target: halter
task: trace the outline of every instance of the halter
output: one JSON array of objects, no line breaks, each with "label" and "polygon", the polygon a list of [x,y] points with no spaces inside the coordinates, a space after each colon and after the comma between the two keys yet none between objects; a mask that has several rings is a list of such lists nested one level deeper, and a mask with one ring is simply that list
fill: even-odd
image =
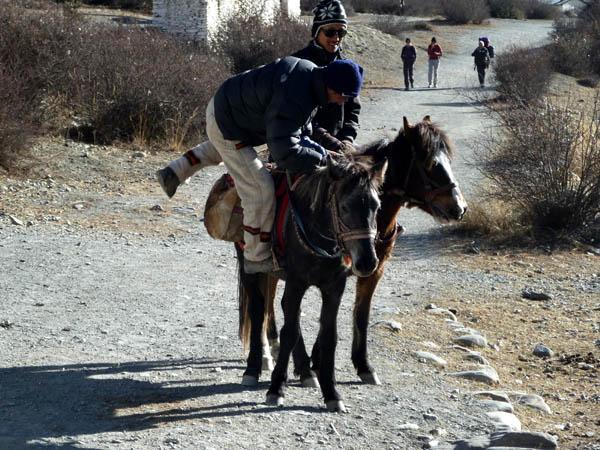
[{"label": "halter", "polygon": [[411,144],[411,158],[410,162],[403,185],[402,193],[400,195],[404,196],[412,203],[419,204],[423,204],[430,208],[433,201],[438,195],[444,192],[450,191],[458,186],[453,182],[441,186],[431,178],[420,164],[416,164],[417,169],[425,188],[424,199],[420,200],[416,199],[413,197],[406,195],[407,188],[413,166],[417,158],[414,144]]},{"label": "halter", "polygon": [[[331,254],[310,241],[303,225],[302,221],[293,204],[292,197],[290,196],[290,206],[297,236],[302,246],[310,253],[317,256],[321,256],[329,258],[335,258],[340,256],[343,250],[347,252],[345,244],[346,241],[370,238],[375,238],[377,234],[376,229],[371,228],[353,229],[346,225],[342,220],[339,214],[338,207],[338,201],[334,191],[334,184],[331,184],[328,188],[327,198],[328,196],[327,204],[332,212],[332,222],[334,235],[333,239],[326,236],[322,235],[325,239],[335,242],[338,249],[335,253]],[[297,185],[302,177],[293,185]]]}]

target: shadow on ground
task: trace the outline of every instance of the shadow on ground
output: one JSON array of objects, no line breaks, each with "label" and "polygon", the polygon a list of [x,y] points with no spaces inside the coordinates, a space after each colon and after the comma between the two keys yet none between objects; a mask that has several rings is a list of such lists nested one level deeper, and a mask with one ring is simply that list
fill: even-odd
[{"label": "shadow on ground", "polygon": [[[274,409],[259,403],[248,401],[231,401],[231,395],[254,390],[266,391],[267,383],[260,383],[258,387],[249,388],[236,383],[222,383],[219,379],[219,371],[235,370],[242,372],[244,368],[239,360],[173,360],[132,362],[116,364],[91,363],[85,364],[4,368],[0,370],[0,449],[52,448],[60,450],[82,448],[75,442],[56,444],[64,436],[87,435],[108,432],[145,430],[174,422],[234,416],[251,413],[263,413]],[[206,378],[193,378],[196,373],[202,373]],[[307,408],[313,412],[318,412],[319,408]]]}]

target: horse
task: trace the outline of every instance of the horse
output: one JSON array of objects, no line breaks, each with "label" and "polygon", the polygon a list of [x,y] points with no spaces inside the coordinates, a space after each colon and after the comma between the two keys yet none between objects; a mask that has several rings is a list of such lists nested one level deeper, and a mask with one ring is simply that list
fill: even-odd
[{"label": "horse", "polygon": [[[335,387],[334,360],[337,337],[336,325],[338,310],[348,275],[369,276],[374,272],[379,262],[375,252],[376,218],[380,203],[378,190],[383,183],[387,160],[381,158],[374,164],[371,157],[357,155],[341,159],[336,163],[329,157],[327,167],[302,177],[295,181],[290,192],[291,212],[284,226],[286,238],[284,261],[286,283],[282,301],[285,322],[281,331],[279,353],[267,397],[267,405],[279,405],[283,404],[283,388],[287,380],[287,372],[290,354],[300,338],[299,327],[300,305],[305,292],[311,286],[316,286],[323,296],[318,340],[320,349],[318,382],[329,411],[341,411],[345,408]],[[240,266],[239,277],[249,299],[247,310],[251,319],[250,349],[242,383],[246,385],[256,385],[262,366],[262,347],[261,338],[265,300],[261,287],[261,274],[246,274],[243,270],[243,251],[240,245],[235,244]],[[304,366],[308,367],[309,359],[305,354]]]},{"label": "horse", "polygon": [[[395,219],[402,207],[420,209],[430,215],[438,222],[444,224],[460,221],[468,209],[451,168],[454,147],[446,134],[433,123],[428,115],[420,122],[413,126],[403,117],[403,127],[393,141],[385,139],[369,144],[356,151],[365,155],[371,155],[378,160],[387,159],[388,165],[380,195],[381,206],[377,216],[377,236],[375,247],[379,263],[373,274],[357,278],[353,315],[353,334],[351,360],[361,381],[366,384],[381,384],[380,379],[368,360],[367,333],[372,301],[376,289],[385,269],[386,261],[390,258],[397,238],[402,231]],[[259,282],[267,303],[263,306],[264,322],[254,322],[265,326],[259,330],[252,327],[247,308],[248,298],[242,286],[239,291],[240,312],[239,332],[245,347],[249,339],[257,339],[258,344],[264,347],[264,368],[272,369],[271,351],[276,354],[278,345],[274,311],[274,303],[278,279],[262,273]],[[314,345],[311,358],[313,364],[312,369],[307,365],[303,340],[301,335],[294,353],[295,374],[299,376],[303,386],[314,386],[314,371],[319,369],[319,339]],[[254,337],[248,336],[251,328]]]}]

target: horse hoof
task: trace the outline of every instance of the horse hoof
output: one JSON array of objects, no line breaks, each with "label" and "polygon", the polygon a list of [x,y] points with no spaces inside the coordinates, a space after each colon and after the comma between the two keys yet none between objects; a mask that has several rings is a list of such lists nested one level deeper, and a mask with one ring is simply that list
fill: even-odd
[{"label": "horse hoof", "polygon": [[279,407],[283,406],[284,401],[282,396],[281,396],[274,394],[267,394],[266,399],[266,405]]},{"label": "horse hoof", "polygon": [[377,385],[381,385],[381,382],[377,374],[374,371],[373,373],[367,372],[368,373],[359,374],[360,380],[361,378],[362,383],[366,384]]},{"label": "horse hoof", "polygon": [[273,359],[269,358],[265,358],[263,357],[262,361],[262,365],[261,369],[264,371],[273,371],[274,367]]},{"label": "horse hoof", "polygon": [[302,387],[309,388],[320,388],[320,385],[317,378],[315,377],[305,377],[307,378],[301,379],[301,383]]},{"label": "horse hoof", "polygon": [[328,412],[336,412],[345,413],[346,411],[345,405],[344,405],[343,401],[339,400],[332,400],[327,402],[326,403],[326,404]]},{"label": "horse hoof", "polygon": [[243,375],[241,384],[244,386],[248,386],[250,387],[257,386],[258,384],[258,378],[250,375]]}]

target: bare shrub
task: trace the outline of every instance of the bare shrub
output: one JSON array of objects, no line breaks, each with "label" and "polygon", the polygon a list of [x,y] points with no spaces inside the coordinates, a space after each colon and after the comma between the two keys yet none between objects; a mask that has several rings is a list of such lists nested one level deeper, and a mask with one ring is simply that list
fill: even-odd
[{"label": "bare shrub", "polygon": [[405,4],[405,8],[404,14],[414,16],[433,16],[438,15],[442,13],[442,11],[439,0],[421,0],[419,1],[409,1]]},{"label": "bare shrub", "polygon": [[557,71],[565,74],[574,76],[587,74],[592,70],[590,57],[591,55],[593,40],[582,38],[583,32],[581,22],[575,19],[564,19],[554,23],[553,35],[554,39],[550,45],[551,57],[553,68]]},{"label": "bare shrub", "polygon": [[400,5],[400,1],[396,0],[352,0],[352,4],[355,11],[359,13],[388,14],[396,15],[400,15],[403,13],[402,9]]},{"label": "bare shrub", "polygon": [[499,122],[500,128],[489,134],[479,147],[477,154],[482,163],[483,173],[495,186],[494,194],[501,200],[516,206],[525,213],[520,219],[533,230],[549,230],[556,232],[572,231],[593,220],[600,211],[600,96],[597,92],[593,108],[587,110],[576,108],[577,102],[570,100],[560,104],[557,100],[547,99],[543,102],[492,109]]},{"label": "bare shrub", "polygon": [[542,94],[546,92],[551,81],[552,73],[550,58],[546,50],[542,48],[535,49],[511,46],[507,50],[496,56],[493,67],[493,71],[497,84],[497,90],[504,97],[515,103],[527,104],[541,98]]},{"label": "bare shrub", "polygon": [[148,12],[152,12],[152,0],[53,0],[57,3],[80,3],[95,6],[103,6],[108,8],[130,10]]},{"label": "bare shrub", "polygon": [[408,21],[399,17],[391,15],[380,15],[375,18],[371,25],[374,28],[384,33],[399,37],[404,37],[408,31],[414,30],[431,31],[434,29],[426,21]]},{"label": "bare shrub", "polygon": [[460,24],[472,23],[477,24],[481,23],[490,16],[488,5],[486,0],[441,0],[442,14],[449,20],[455,23]]},{"label": "bare shrub", "polygon": [[527,19],[538,19],[542,20],[557,19],[562,15],[560,7],[537,0],[521,0],[521,3],[524,14]]},{"label": "bare shrub", "polygon": [[522,8],[520,0],[488,0],[489,8],[491,16],[496,18],[515,19],[525,19],[525,13]]},{"label": "bare shrub", "polygon": [[227,60],[233,73],[239,73],[270,62],[278,58],[290,55],[306,46],[311,37],[311,26],[303,21],[292,18],[281,12],[276,13],[272,21],[265,22],[261,8],[251,7],[244,3],[237,12],[219,26],[212,42],[212,46],[217,55]]},{"label": "bare shrub", "polygon": [[205,129],[204,110],[208,101],[228,73],[219,62],[196,47],[182,45],[175,37],[150,30],[133,30],[121,27],[95,27],[84,30],[74,51],[70,53],[67,60],[69,84],[65,88],[65,94],[75,115],[92,131],[92,139],[98,142],[110,142],[114,140],[135,141],[144,144],[154,141],[167,141],[175,146],[187,141],[197,141]]}]

